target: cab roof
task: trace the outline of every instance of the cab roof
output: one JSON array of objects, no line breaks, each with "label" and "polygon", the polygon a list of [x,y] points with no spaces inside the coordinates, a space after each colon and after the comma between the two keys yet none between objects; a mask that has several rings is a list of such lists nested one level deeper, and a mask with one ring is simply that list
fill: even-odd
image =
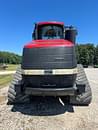
[{"label": "cab roof", "polygon": [[36,24],[39,25],[44,25],[51,24],[64,25],[64,23],[62,22],[50,21],[48,22],[40,22]]}]

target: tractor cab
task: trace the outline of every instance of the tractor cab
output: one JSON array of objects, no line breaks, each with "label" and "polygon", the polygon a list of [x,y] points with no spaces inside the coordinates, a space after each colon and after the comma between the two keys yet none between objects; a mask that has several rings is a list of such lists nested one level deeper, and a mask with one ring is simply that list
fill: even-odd
[{"label": "tractor cab", "polygon": [[40,22],[42,23],[35,24],[35,30],[34,28],[33,38],[36,39],[48,40],[49,39],[64,39],[64,27],[63,23],[55,22]]},{"label": "tractor cab", "polygon": [[32,38],[35,40],[49,40],[49,39],[51,40],[54,39],[52,40],[57,39],[63,39],[68,40],[74,43],[75,43],[75,38],[77,33],[76,29],[72,26],[67,26],[65,27],[63,22],[41,22],[37,24],[35,24],[34,33],[32,34]]}]

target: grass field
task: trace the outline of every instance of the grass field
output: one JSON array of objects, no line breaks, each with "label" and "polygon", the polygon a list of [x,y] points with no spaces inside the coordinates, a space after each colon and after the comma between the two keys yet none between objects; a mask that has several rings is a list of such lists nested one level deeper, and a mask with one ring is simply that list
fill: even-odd
[{"label": "grass field", "polygon": [[0,68],[0,71],[12,71],[16,70],[19,65],[17,64],[18,65],[10,64],[6,65],[9,67],[4,70]]},{"label": "grass field", "polygon": [[0,75],[0,88],[1,88],[9,84],[11,81],[13,77],[13,75]]},{"label": "grass field", "polygon": [[[1,88],[9,84],[11,81],[13,77],[13,75],[11,74],[9,75],[0,75],[0,88]],[[7,70],[0,69],[0,71],[12,71],[16,70],[19,65],[8,64],[8,68],[5,69]]]},{"label": "grass field", "polygon": [[17,65],[9,64],[7,69],[5,69],[11,71],[16,70],[19,65]]}]

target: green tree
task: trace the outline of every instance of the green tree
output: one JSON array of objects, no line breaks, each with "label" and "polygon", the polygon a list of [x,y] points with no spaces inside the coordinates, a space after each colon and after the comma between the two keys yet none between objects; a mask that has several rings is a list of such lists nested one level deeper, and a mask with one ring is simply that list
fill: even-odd
[{"label": "green tree", "polygon": [[4,63],[15,64],[20,64],[21,62],[21,56],[18,55],[13,53],[2,51],[0,51],[0,63]]},{"label": "green tree", "polygon": [[96,62],[94,62],[95,56],[95,48],[93,44],[80,44],[76,46],[76,51],[78,63],[80,63],[84,65],[92,65]]},{"label": "green tree", "polygon": [[95,53],[94,62],[97,66],[98,64],[98,44],[95,49]]}]

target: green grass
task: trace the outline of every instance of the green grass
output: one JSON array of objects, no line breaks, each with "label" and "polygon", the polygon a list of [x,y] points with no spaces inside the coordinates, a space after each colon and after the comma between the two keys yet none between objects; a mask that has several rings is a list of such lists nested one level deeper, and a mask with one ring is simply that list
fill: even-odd
[{"label": "green grass", "polygon": [[4,70],[0,68],[0,71],[12,71],[16,70],[19,65],[18,63],[17,65],[11,64],[7,64],[8,67]]},{"label": "green grass", "polygon": [[17,65],[9,64],[7,69],[5,70],[11,71],[16,70],[19,65]]},{"label": "green grass", "polygon": [[0,88],[1,88],[10,83],[13,78],[13,75],[0,75]]}]

